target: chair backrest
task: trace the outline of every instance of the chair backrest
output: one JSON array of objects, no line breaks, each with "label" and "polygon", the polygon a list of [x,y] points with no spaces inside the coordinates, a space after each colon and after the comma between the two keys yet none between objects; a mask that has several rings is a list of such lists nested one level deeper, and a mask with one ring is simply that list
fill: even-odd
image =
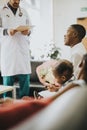
[{"label": "chair backrest", "polygon": [[52,103],[47,107],[40,112],[38,113],[32,118],[25,121],[21,124],[10,130],[16,130],[14,129],[21,130],[28,130],[26,129],[35,130],[81,130],[87,130],[87,98],[87,88],[75,87],[77,88],[73,88],[66,92],[62,95],[59,97]]}]

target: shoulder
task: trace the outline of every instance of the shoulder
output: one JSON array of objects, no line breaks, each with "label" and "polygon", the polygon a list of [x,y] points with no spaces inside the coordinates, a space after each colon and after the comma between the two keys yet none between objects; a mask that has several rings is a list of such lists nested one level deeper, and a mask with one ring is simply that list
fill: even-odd
[{"label": "shoulder", "polygon": [[6,3],[2,8],[2,11],[10,9],[9,8]]},{"label": "shoulder", "polygon": [[23,14],[27,15],[28,13],[24,8],[20,7],[19,8]]},{"label": "shoulder", "polygon": [[7,13],[9,9],[7,5],[6,5],[2,7],[0,11],[0,15],[4,16],[2,15],[6,13]]},{"label": "shoulder", "polygon": [[49,68],[48,69],[53,66],[59,61],[52,59],[47,61],[46,61],[41,64],[40,66],[45,68]]},{"label": "shoulder", "polygon": [[75,51],[76,50],[80,50],[80,51],[82,50],[80,49],[85,50],[85,45],[84,47],[83,42],[82,44],[81,42],[77,44],[71,49]]},{"label": "shoulder", "polygon": [[87,52],[84,45],[81,43],[79,43],[73,47],[72,46],[71,54],[71,58],[72,56],[77,57],[82,57],[84,53],[85,54]]},{"label": "shoulder", "polygon": [[86,84],[84,80],[80,79],[81,80],[76,80],[72,82],[72,83],[77,85],[81,87],[87,86],[86,85]]}]

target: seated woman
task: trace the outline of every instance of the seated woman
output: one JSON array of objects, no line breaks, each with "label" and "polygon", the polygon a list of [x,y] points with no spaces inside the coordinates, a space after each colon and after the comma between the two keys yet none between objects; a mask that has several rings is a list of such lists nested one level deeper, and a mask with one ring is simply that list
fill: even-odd
[{"label": "seated woman", "polygon": [[[45,97],[49,97],[54,95],[60,88],[64,86],[67,81],[70,80],[73,74],[73,66],[71,62],[67,60],[63,59],[61,60],[54,60],[48,61],[37,67],[36,71],[39,79],[42,84],[44,85],[47,90],[39,92],[39,96]],[[35,91],[34,94],[35,97],[38,96],[38,95]],[[53,70],[53,68],[55,72],[54,72],[56,76],[54,78]]]},{"label": "seated woman", "polygon": [[[87,87],[87,55],[86,53],[83,57],[81,64],[79,65],[80,69],[79,77],[77,78],[80,80],[74,81],[70,83],[62,89],[60,90],[62,91],[58,91],[56,95],[49,97],[51,98],[44,98],[37,100],[39,99],[34,99],[34,98],[30,100],[30,98],[27,98],[27,100],[19,99],[21,100],[9,100],[7,104],[7,102],[3,100],[0,105],[0,129],[8,129],[14,126],[25,119],[30,117],[34,115],[35,113],[44,108],[52,102],[61,95],[65,92],[72,88],[77,87]],[[55,73],[55,69],[54,68],[53,73],[54,75],[57,81],[58,81],[57,76]]]},{"label": "seated woman", "polygon": [[[65,92],[72,88],[77,87],[87,87],[87,53],[84,55],[83,56],[81,63],[79,64],[79,68],[80,70],[78,76],[78,80],[73,81],[68,84],[60,91],[55,95],[52,97],[51,98],[52,100],[57,98],[57,97],[61,95]],[[55,71],[54,69],[53,73],[56,79]]]}]

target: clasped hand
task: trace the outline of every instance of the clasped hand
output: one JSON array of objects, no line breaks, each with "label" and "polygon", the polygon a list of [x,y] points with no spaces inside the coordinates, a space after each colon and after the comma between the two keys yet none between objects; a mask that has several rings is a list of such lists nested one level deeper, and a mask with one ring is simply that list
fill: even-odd
[{"label": "clasped hand", "polygon": [[[17,31],[18,33],[18,31],[14,29],[10,29],[9,32],[9,33],[12,37]],[[26,31],[22,31],[20,32],[24,35],[28,35],[30,33],[29,30],[24,30]]]},{"label": "clasped hand", "polygon": [[60,85],[50,84],[50,82],[48,86],[45,87],[51,92],[55,92],[59,90],[61,86]]}]

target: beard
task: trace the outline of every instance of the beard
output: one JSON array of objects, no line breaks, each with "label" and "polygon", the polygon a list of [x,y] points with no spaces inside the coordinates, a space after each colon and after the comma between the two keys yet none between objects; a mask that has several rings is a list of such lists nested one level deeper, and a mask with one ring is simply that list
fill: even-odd
[{"label": "beard", "polygon": [[18,8],[19,6],[19,4],[15,3],[13,5],[14,8]]}]

